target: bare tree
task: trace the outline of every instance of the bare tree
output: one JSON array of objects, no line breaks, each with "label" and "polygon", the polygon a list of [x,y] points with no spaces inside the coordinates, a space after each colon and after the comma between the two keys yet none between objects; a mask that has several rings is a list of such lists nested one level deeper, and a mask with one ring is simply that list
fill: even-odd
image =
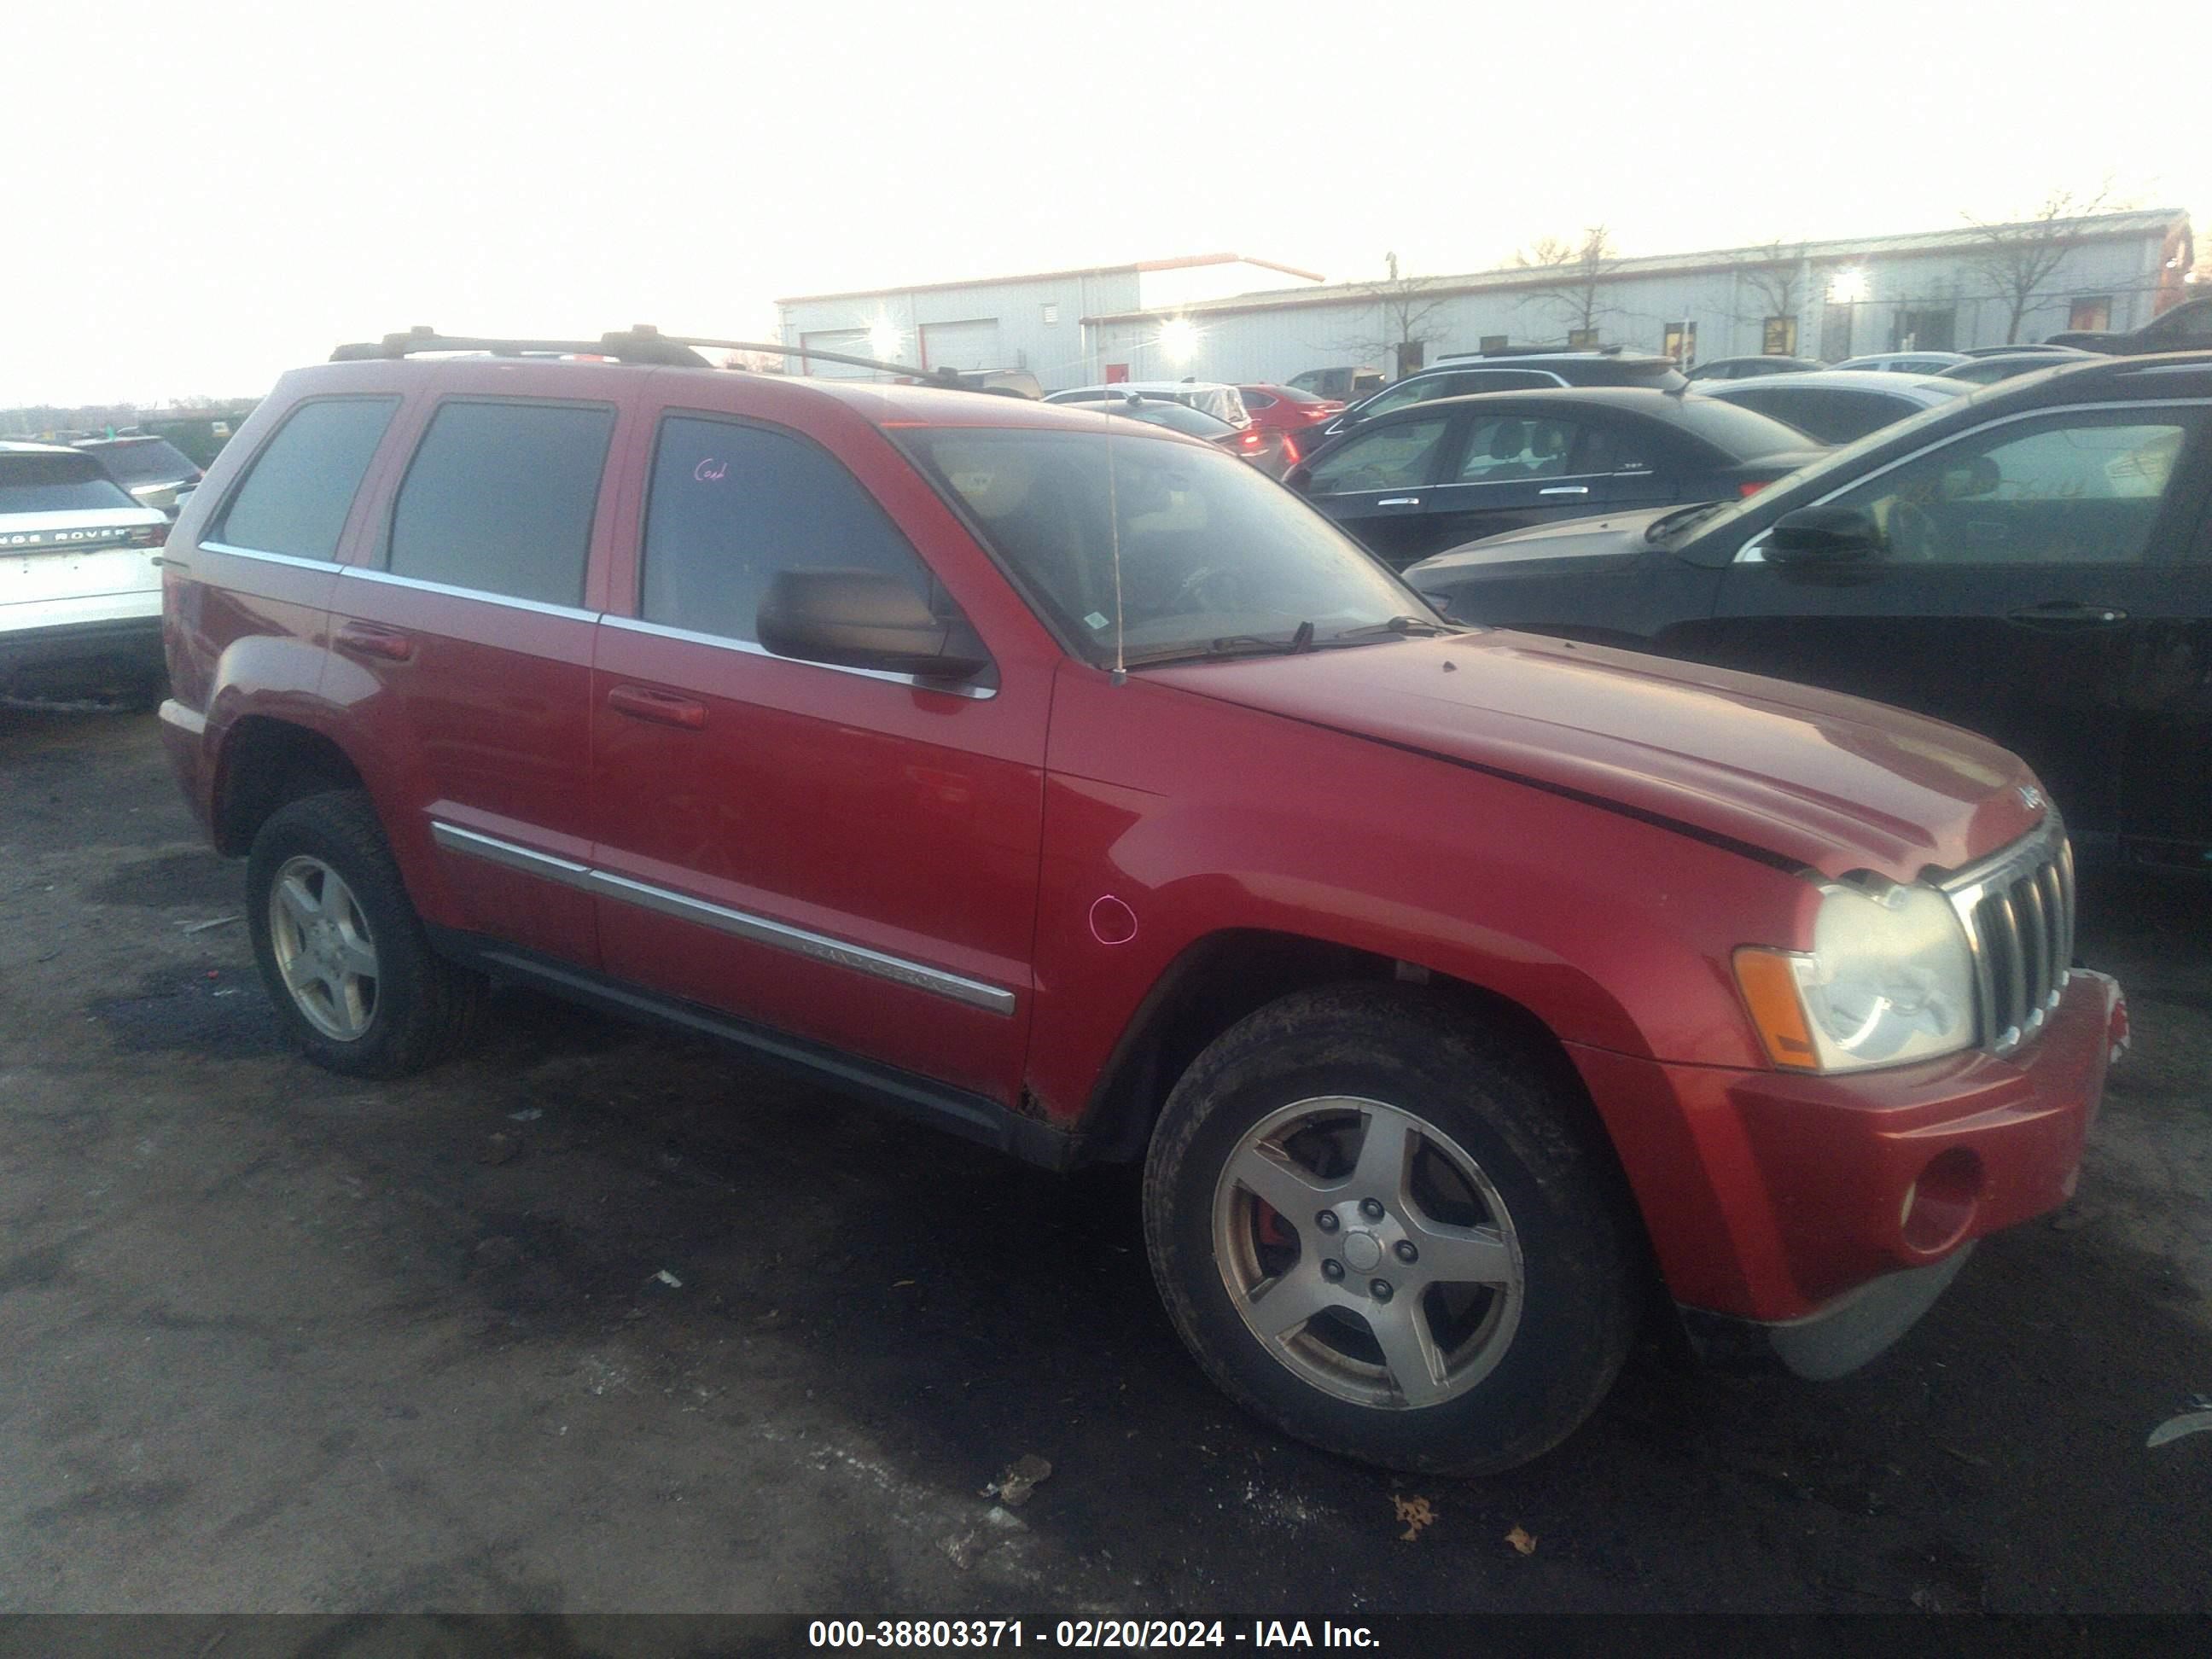
[{"label": "bare tree", "polygon": [[1806,246],[1802,241],[1792,245],[1779,238],[1737,260],[1742,282],[1763,308],[1756,320],[1762,324],[1762,351],[1767,344],[1764,326],[1776,319],[1787,319],[1785,354],[1796,352],[1796,326],[1805,296]]},{"label": "bare tree", "polygon": [[1527,254],[1516,254],[1515,265],[1557,272],[1556,281],[1527,295],[1521,303],[1539,305],[1565,321],[1572,339],[1594,340],[1599,317],[1616,313],[1618,307],[1603,303],[1603,282],[1621,263],[1603,224],[1589,228],[1578,243],[1570,246],[1551,237],[1540,240]]},{"label": "bare tree", "polygon": [[2081,244],[2081,221],[2106,208],[2111,189],[2109,182],[2089,198],[2076,198],[2070,191],[2053,191],[2033,218],[2020,222],[1988,224],[1963,215],[1981,234],[1979,252],[1969,268],[2009,310],[2006,343],[2017,343],[2024,317],[2033,308],[2068,252]]},{"label": "bare tree", "polygon": [[1384,353],[1391,354],[1395,373],[1401,377],[1423,366],[1427,344],[1446,338],[1449,329],[1441,318],[1447,299],[1435,293],[1435,279],[1401,275],[1397,256],[1393,252],[1385,254],[1386,277],[1364,291],[1377,305],[1382,325],[1381,335],[1340,342],[1337,349],[1365,358]]}]

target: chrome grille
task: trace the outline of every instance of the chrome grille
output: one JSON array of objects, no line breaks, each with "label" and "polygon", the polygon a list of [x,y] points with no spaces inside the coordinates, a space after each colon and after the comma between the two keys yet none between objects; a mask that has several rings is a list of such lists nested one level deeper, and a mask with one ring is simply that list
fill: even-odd
[{"label": "chrome grille", "polygon": [[2003,1054],[2037,1034],[2066,986],[2074,949],[2075,884],[2073,860],[2063,824],[2053,812],[2039,829],[1942,886],[1964,927],[1975,963],[1979,1043],[1990,1051]]}]

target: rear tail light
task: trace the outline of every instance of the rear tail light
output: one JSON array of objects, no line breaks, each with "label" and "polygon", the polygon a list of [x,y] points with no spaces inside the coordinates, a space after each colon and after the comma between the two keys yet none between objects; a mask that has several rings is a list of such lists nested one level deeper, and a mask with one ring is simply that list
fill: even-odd
[{"label": "rear tail light", "polygon": [[1253,429],[1247,429],[1240,434],[1238,441],[1240,447],[1249,451],[1261,447],[1264,441],[1263,436],[1259,431]]},{"label": "rear tail light", "polygon": [[1748,498],[1760,492],[1772,481],[1769,479],[1740,481],[1738,488],[1739,498]]},{"label": "rear tail light", "polygon": [[130,532],[127,544],[133,547],[158,547],[165,545],[169,526],[166,524],[135,529]]},{"label": "rear tail light", "polygon": [[1283,437],[1281,447],[1283,459],[1286,465],[1295,465],[1300,459],[1300,453],[1294,439],[1286,433]]}]

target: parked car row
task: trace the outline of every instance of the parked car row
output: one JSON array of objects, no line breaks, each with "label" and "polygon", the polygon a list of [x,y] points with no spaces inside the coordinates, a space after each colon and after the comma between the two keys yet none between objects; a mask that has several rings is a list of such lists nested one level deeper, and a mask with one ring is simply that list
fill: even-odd
[{"label": "parked car row", "polygon": [[[1406,578],[1459,618],[1767,673],[1917,709],[1989,736],[2025,757],[2064,807],[2074,830],[2149,864],[2212,869],[2212,355],[2061,360],[2047,373],[1942,399],[1754,493],[1534,526],[1444,552],[1410,568]],[[1806,375],[1722,387],[1735,400],[1802,379]]]}]

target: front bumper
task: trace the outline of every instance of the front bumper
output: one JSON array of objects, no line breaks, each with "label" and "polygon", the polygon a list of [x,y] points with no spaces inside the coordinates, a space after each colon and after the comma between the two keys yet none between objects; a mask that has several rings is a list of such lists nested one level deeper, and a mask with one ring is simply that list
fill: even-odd
[{"label": "front bumper", "polygon": [[1861,1364],[1901,1334],[1935,1298],[1971,1241],[2055,1209],[2074,1193],[2086,1135],[2100,1104],[2107,1063],[2126,1040],[2126,1010],[2115,981],[2076,969],[2038,1038],[2005,1058],[1977,1052],[1891,1071],[1834,1077],[1665,1064],[1590,1049],[1570,1049],[1617,1142],[1668,1287],[1697,1334],[1719,1319],[1751,1322],[1786,1364],[1798,1352],[1807,1375],[1840,1375],[1827,1351]]}]

